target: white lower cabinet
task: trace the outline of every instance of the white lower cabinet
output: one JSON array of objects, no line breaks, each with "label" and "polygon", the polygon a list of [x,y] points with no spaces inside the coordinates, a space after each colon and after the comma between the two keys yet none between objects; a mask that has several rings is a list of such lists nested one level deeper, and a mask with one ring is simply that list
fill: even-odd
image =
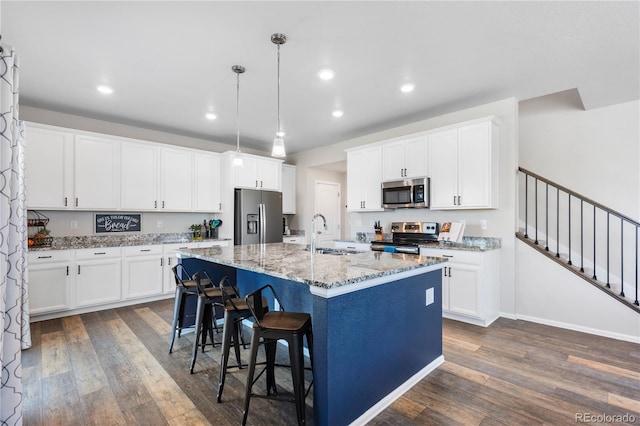
[{"label": "white lower cabinet", "polygon": [[306,244],[306,240],[305,236],[283,236],[283,243],[300,244]]},{"label": "white lower cabinet", "polygon": [[346,249],[356,250],[361,251],[367,251],[371,250],[371,244],[369,243],[363,243],[347,241],[335,241],[334,244],[335,248]]},{"label": "white lower cabinet", "polygon": [[73,256],[73,251],[66,250],[62,251],[44,251],[30,252],[28,256],[29,268],[29,311],[31,315],[51,312],[68,310],[72,307],[71,290],[71,271]]},{"label": "white lower cabinet", "polygon": [[429,249],[422,248],[419,253],[423,256],[445,257],[449,260],[442,267],[442,294],[443,316],[485,327],[491,324],[499,315],[500,294],[499,279],[499,250],[493,250],[482,252],[455,250]]},{"label": "white lower cabinet", "polygon": [[148,246],[136,246],[123,248],[123,276],[122,285],[124,298],[128,299],[159,295],[163,293],[163,249],[161,245],[152,245]]},{"label": "white lower cabinet", "polygon": [[75,251],[76,260],[75,271],[75,297],[76,307],[80,307],[103,304],[120,300],[122,296],[121,291],[121,269],[122,261],[121,248],[80,249]]},{"label": "white lower cabinet", "polygon": [[172,269],[177,263],[176,250],[191,248],[197,248],[200,243],[178,243],[174,244],[166,244],[162,246],[163,252],[163,294],[171,294],[175,293],[176,284]]}]

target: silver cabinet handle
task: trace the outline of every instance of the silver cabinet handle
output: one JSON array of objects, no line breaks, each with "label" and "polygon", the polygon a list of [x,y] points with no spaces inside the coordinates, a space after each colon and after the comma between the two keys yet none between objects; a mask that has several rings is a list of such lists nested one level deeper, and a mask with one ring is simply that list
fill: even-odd
[{"label": "silver cabinet handle", "polygon": [[64,205],[65,207],[68,206],[68,198],[66,197],[64,197]]},{"label": "silver cabinet handle", "polygon": [[154,203],[154,208],[157,208],[157,200],[155,200]]},{"label": "silver cabinet handle", "polygon": [[38,256],[38,259],[47,259],[52,258],[52,256]]},{"label": "silver cabinet handle", "polygon": [[75,199],[75,207],[78,207],[79,201],[77,196]]}]

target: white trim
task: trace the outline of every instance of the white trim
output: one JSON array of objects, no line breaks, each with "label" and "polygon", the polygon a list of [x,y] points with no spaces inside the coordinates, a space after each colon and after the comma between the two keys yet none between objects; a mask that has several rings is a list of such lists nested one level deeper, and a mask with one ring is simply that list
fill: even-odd
[{"label": "white trim", "polygon": [[394,390],[371,407],[350,424],[355,426],[364,425],[372,420],[401,396],[408,391],[438,367],[444,363],[444,355],[440,355],[430,363]]},{"label": "white trim", "polygon": [[640,343],[640,336],[636,336],[617,333],[605,331],[603,330],[580,326],[568,323],[551,320],[535,317],[523,315],[518,315],[517,319],[551,326],[600,336],[635,343]]},{"label": "white trim", "polygon": [[311,294],[317,296],[325,298],[330,298],[380,285],[423,274],[442,268],[443,263],[412,269],[375,278],[360,282],[352,283],[337,287],[329,288],[330,289],[314,286],[309,286]]}]

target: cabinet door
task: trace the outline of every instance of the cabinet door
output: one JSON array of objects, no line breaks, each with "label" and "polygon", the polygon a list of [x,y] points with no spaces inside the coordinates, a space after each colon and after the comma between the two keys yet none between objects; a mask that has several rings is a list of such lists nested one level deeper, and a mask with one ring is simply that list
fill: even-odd
[{"label": "cabinet door", "polygon": [[282,194],[283,214],[296,214],[296,193],[295,195],[296,187],[296,170],[295,166],[286,165],[282,165]]},{"label": "cabinet door", "polygon": [[481,123],[479,124],[462,127],[458,131],[458,184],[459,204],[461,208],[469,208],[490,207],[491,175],[491,154],[490,123]]},{"label": "cabinet door", "polygon": [[282,186],[281,181],[282,164],[278,161],[264,160],[258,160],[257,164],[258,170],[259,189],[278,191],[281,191]]},{"label": "cabinet door", "polygon": [[413,178],[416,177],[423,177],[428,175],[428,145],[426,136],[417,137],[405,140],[404,148],[405,170],[405,177]]},{"label": "cabinet door", "polygon": [[236,183],[235,187],[245,188],[249,188],[254,189],[258,187],[259,183],[259,179],[257,175],[257,169],[258,167],[256,158],[245,155],[243,155],[243,167],[235,167],[233,168],[236,175],[235,183]]},{"label": "cabinet door", "polygon": [[29,265],[29,306],[31,315],[40,314],[56,311],[66,310],[71,308],[70,297],[70,263],[46,263],[40,264]]},{"label": "cabinet door", "polygon": [[65,209],[72,206],[73,164],[73,134],[59,131],[28,126],[26,134],[25,147],[25,160],[27,196],[26,203],[29,209]]},{"label": "cabinet door", "polygon": [[365,164],[365,156],[362,150],[347,152],[347,211],[359,211],[363,209],[363,204],[365,196],[363,192],[363,180]]},{"label": "cabinet door", "polygon": [[76,267],[76,306],[80,307],[100,304],[117,301],[121,299],[121,258],[113,259],[88,260],[78,261]]},{"label": "cabinet door", "polygon": [[95,209],[110,210],[119,208],[119,151],[120,145],[118,141],[77,135],[75,141],[74,170],[75,168],[74,183],[75,194],[74,207],[81,209]]},{"label": "cabinet door", "polygon": [[429,163],[429,169],[431,181],[430,185],[430,203],[431,209],[436,209],[457,208],[457,188],[457,157],[458,153],[457,144],[457,129],[429,135],[429,151],[428,155]]},{"label": "cabinet door", "polygon": [[197,153],[194,157],[194,179],[193,186],[194,190],[193,199],[193,206],[195,211],[218,212],[222,209],[221,202],[222,175],[221,172],[221,159],[219,155]]},{"label": "cabinet door", "polygon": [[128,299],[149,296],[158,295],[163,292],[163,263],[162,254],[151,256],[133,256],[125,258],[123,264],[124,269],[123,280],[124,298]]},{"label": "cabinet door", "polygon": [[460,264],[450,264],[451,269],[447,268],[449,275],[449,311],[455,313],[476,317],[480,316],[479,296],[480,276],[480,271],[479,267]]},{"label": "cabinet door", "polygon": [[154,210],[158,208],[159,195],[158,184],[158,148],[152,145],[131,143],[123,143],[121,149],[121,208],[128,210]]},{"label": "cabinet door", "polygon": [[191,151],[164,148],[161,153],[162,160],[161,171],[161,176],[162,198],[160,207],[162,210],[179,211],[191,211],[192,207],[192,189],[191,189],[193,169],[193,156]]},{"label": "cabinet door", "polygon": [[385,181],[403,179],[405,176],[405,141],[399,141],[386,143],[382,146],[382,180]]},{"label": "cabinet door", "polygon": [[382,211],[382,197],[381,193],[382,171],[382,151],[381,147],[375,147],[365,151],[364,156],[363,176],[364,210],[369,211]]}]

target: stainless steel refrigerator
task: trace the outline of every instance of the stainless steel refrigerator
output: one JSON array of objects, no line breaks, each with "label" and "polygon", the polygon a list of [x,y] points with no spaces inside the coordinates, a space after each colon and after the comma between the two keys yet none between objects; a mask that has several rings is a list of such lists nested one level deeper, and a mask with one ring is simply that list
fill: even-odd
[{"label": "stainless steel refrigerator", "polygon": [[283,242],[282,233],[282,196],[281,192],[246,189],[235,189],[234,212],[234,245],[240,245],[279,242]]}]

